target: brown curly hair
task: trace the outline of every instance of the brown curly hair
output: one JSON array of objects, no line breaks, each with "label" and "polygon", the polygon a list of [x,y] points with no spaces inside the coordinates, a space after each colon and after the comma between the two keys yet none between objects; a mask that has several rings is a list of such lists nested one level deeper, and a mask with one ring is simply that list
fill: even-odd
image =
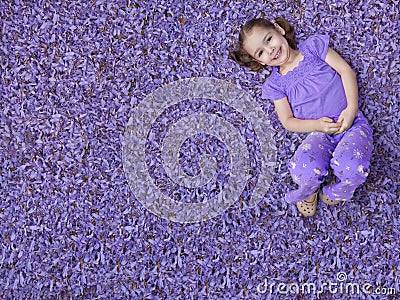
[{"label": "brown curly hair", "polygon": [[[252,29],[257,26],[269,29],[275,29],[274,24],[268,20],[263,18],[256,18],[248,21],[243,25],[239,33],[239,40],[237,44],[236,49],[230,52],[230,57],[238,63],[239,65],[247,67],[254,71],[261,72],[265,67],[265,66],[256,61],[254,58],[243,49],[243,43],[248,32]],[[288,43],[291,48],[296,49],[298,43],[295,39],[294,27],[284,18],[276,18],[275,21],[285,32],[284,36]]]}]

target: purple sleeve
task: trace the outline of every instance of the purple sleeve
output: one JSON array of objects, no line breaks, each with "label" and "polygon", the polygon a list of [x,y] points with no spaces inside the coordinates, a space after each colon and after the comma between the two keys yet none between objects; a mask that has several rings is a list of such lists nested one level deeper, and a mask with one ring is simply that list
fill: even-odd
[{"label": "purple sleeve", "polygon": [[325,61],[329,46],[329,41],[330,39],[328,35],[316,35],[309,37],[306,41],[306,46],[312,54],[316,55],[318,57],[323,60]]},{"label": "purple sleeve", "polygon": [[267,79],[263,85],[262,88],[262,98],[265,99],[269,100],[273,100],[273,101],[281,99],[287,96],[284,92],[272,83]]}]

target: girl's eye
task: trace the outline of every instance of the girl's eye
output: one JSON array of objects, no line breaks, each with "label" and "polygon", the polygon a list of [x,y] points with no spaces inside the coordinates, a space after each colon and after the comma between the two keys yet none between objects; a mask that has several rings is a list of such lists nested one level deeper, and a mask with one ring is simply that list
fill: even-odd
[{"label": "girl's eye", "polygon": [[269,43],[270,42],[272,37],[268,37],[266,40],[266,43]]},{"label": "girl's eye", "polygon": [[260,58],[263,53],[263,51],[260,51],[258,54],[258,58],[259,56]]}]

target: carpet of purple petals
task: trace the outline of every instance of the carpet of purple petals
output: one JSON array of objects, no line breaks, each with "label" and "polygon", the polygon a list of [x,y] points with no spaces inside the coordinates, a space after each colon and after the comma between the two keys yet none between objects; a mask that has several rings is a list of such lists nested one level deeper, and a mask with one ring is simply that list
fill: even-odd
[{"label": "carpet of purple petals", "polygon": [[[399,249],[399,90],[399,0],[324,1],[320,0],[262,1],[217,1],[201,0],[179,1],[152,0],[148,1],[113,0],[75,1],[15,1],[0,1],[0,75],[0,298],[11,299],[269,299],[314,299],[315,295],[276,295],[260,294],[256,287],[266,279],[271,283],[335,283],[337,272],[346,272],[348,282],[396,289],[398,297],[400,268]],[[220,216],[205,222],[190,224],[173,223],[159,218],[146,210],[135,198],[126,181],[122,166],[121,139],[132,109],[148,94],[168,82],[198,76],[223,79],[241,87],[259,101],[276,132],[279,164],[270,191],[256,208],[250,209],[237,203]],[[315,217],[307,219],[299,217],[294,205],[288,205],[281,198],[293,185],[287,169],[287,159],[299,143],[301,136],[286,132],[279,123],[270,103],[262,103],[260,87],[268,72],[254,73],[240,68],[228,58],[228,51],[244,21],[259,15],[270,17],[285,16],[295,25],[298,39],[303,41],[309,34],[322,33],[331,35],[331,46],[351,64],[358,76],[361,108],[373,126],[375,145],[368,181],[356,191],[353,201],[341,206],[329,207],[320,203]],[[320,299],[396,299],[392,296],[332,294],[325,290]]]}]

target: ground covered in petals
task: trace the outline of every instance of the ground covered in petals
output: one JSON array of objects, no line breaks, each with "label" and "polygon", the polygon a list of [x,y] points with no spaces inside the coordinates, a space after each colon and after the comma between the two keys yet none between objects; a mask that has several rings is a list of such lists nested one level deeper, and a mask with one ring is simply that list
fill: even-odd
[{"label": "ground covered in petals", "polygon": [[[315,284],[321,299],[395,299],[400,292],[399,283],[399,132],[399,0],[321,1],[220,1],[110,0],[72,1],[0,1],[0,253],[0,298],[17,299],[316,299],[317,291],[301,291],[302,283]],[[357,190],[352,202],[330,208],[320,202],[315,217],[307,219],[300,217],[295,207],[284,202],[283,195],[294,186],[288,172],[288,160],[303,136],[285,131],[278,121],[271,103],[261,100],[261,85],[270,71],[255,73],[241,68],[229,59],[229,51],[236,40],[241,24],[255,16],[273,18],[283,16],[295,25],[298,41],[312,34],[330,34],[332,48],[341,54],[355,70],[359,85],[360,107],[374,129],[374,149],[368,181]],[[170,106],[153,123],[144,148],[149,175],[163,192],[181,202],[200,201],[216,196],[220,187],[228,185],[234,160],[229,159],[229,147],[209,131],[182,138],[178,164],[192,177],[201,173],[202,157],[207,156],[215,165],[215,182],[204,189],[194,188],[185,192],[171,180],[167,180],[156,145],[165,137],[174,120],[197,110],[223,118],[246,139],[249,159],[244,192],[227,210],[201,222],[181,223],[159,217],[146,208],[128,182],[123,159],[123,143],[127,125],[135,109],[158,88],[189,78],[215,78],[234,85],[249,94],[262,109],[264,118],[270,122],[277,161],[268,190],[256,206],[249,206],[247,200],[256,188],[262,154],[256,128],[229,106],[219,107],[210,99],[203,98]],[[359,293],[346,293],[347,282],[359,286]],[[328,290],[328,282],[338,284]]]}]

